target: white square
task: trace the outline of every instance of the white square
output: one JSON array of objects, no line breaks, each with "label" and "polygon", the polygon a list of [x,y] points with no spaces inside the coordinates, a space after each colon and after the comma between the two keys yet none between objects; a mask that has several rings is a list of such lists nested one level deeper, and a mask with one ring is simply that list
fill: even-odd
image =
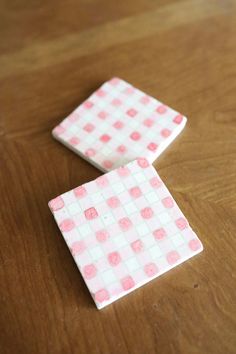
[{"label": "white square", "polygon": [[89,252],[93,261],[95,261],[99,259],[104,255],[102,251],[100,246],[98,246],[91,248],[89,251]]},{"label": "white square", "polygon": [[127,239],[121,234],[119,235],[113,239],[113,241],[117,249],[121,248],[127,245]]},{"label": "white square", "polygon": [[106,270],[108,271],[104,271],[102,274],[102,277],[104,282],[106,285],[110,285],[112,283],[116,281],[116,277],[113,271],[114,270]]},{"label": "white square", "polygon": [[79,131],[79,128],[75,125],[71,125],[68,129],[69,132],[75,134]]},{"label": "white square", "polygon": [[[106,82],[73,112],[58,126],[53,131],[53,136],[65,145],[73,150],[104,172],[108,171],[122,165],[124,155],[128,163],[141,156],[145,157],[148,161],[153,162],[175,138],[182,130],[186,123],[186,118],[150,96],[132,86],[123,80],[116,78]],[[127,149],[117,157],[114,143],[110,146],[108,145],[112,142],[123,144]],[[86,124],[90,124],[87,132],[83,129]],[[115,79],[117,83],[113,85]]]},{"label": "white square", "polygon": [[74,203],[73,203],[68,206],[68,210],[71,215],[74,215],[78,213],[78,211],[79,213],[81,209],[78,203],[76,202]]},{"label": "white square", "polygon": [[115,193],[118,194],[124,191],[125,189],[123,183],[119,182],[114,184],[113,184],[112,188]]},{"label": "white square", "polygon": [[156,245],[152,247],[149,249],[149,252],[152,258],[155,259],[160,258],[158,257],[162,256],[162,253],[159,247],[159,246]]},{"label": "white square", "polygon": [[138,126],[139,126],[139,124],[136,120],[132,120],[129,122],[129,126],[135,128]]},{"label": "white square", "polygon": [[144,175],[140,172],[141,173],[136,173],[134,176],[135,180],[139,183],[143,182],[144,180],[145,182],[145,178],[146,179]]},{"label": "white square", "polygon": [[145,194],[145,197],[149,203],[153,203],[159,200],[159,198],[157,194],[158,193],[153,192],[149,192],[151,193]]},{"label": "white square", "polygon": [[172,236],[171,240],[174,244],[176,247],[181,246],[183,243],[184,245],[184,240],[182,236],[180,235],[182,234],[177,233],[179,234],[177,234],[173,236]]},{"label": "white square", "polygon": [[142,239],[142,241],[144,244],[146,249],[148,249],[155,245],[156,245],[156,241],[152,235],[151,238],[149,234],[148,236],[144,236]]},{"label": "white square", "polygon": [[133,272],[137,270],[137,268],[138,270],[140,266],[137,260],[135,259],[137,258],[131,258],[125,262],[126,265],[129,271],[130,272],[132,273]]},{"label": "white square", "polygon": [[96,139],[95,137],[90,134],[90,135],[86,137],[86,144],[90,145],[93,144]]},{"label": "white square", "polygon": [[113,213],[109,213],[109,212],[107,213],[102,215],[101,218],[104,224],[107,226],[115,222],[115,220],[112,214]]},{"label": "white square", "polygon": [[164,213],[158,214],[158,217],[161,223],[162,224],[164,225],[168,223],[171,219],[170,215],[166,212],[162,212]]},{"label": "white square", "polygon": [[154,141],[156,137],[156,133],[151,130],[148,130],[148,138],[150,139],[154,139]]},{"label": "white square", "polygon": [[143,149],[143,146],[139,145],[135,145],[131,147],[132,151],[133,152],[137,154],[138,154],[145,149]]},{"label": "white square", "polygon": [[104,156],[107,156],[112,153],[112,149],[108,147],[103,147],[102,152]]},{"label": "white square", "polygon": [[141,224],[136,227],[137,233],[141,236],[143,236],[150,232],[148,226],[144,223]]},{"label": "white square", "polygon": [[114,118],[118,118],[117,119],[122,117],[122,113],[119,111],[115,110],[112,114],[113,119]]},{"label": "white square", "polygon": [[101,108],[103,108],[107,106],[107,102],[105,101],[100,100],[98,103],[98,106]]},{"label": "white square", "polygon": [[83,224],[85,225],[78,226],[78,230],[81,236],[84,237],[90,234],[91,232],[91,227],[87,224]]},{"label": "white square", "polygon": [[99,192],[95,193],[91,196],[91,198],[94,204],[96,204],[102,202],[104,199],[102,194],[99,190]]},{"label": "white square", "polygon": [[137,208],[133,202],[131,202],[125,205],[124,206],[125,212],[126,210],[127,215],[129,215],[137,211]]},{"label": "white square", "polygon": [[[105,122],[99,122],[99,123],[98,127],[100,132],[101,132],[101,136],[105,131],[106,133],[109,129],[109,124]],[[107,147],[105,146],[104,146],[105,148]]]}]

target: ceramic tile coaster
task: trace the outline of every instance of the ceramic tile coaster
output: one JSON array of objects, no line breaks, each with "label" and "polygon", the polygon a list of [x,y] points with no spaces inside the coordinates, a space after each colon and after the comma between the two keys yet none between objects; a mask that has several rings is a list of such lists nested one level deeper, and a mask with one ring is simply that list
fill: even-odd
[{"label": "ceramic tile coaster", "polygon": [[155,170],[146,159],[141,158],[110,172],[90,182],[76,188],[50,201],[49,206],[77,265],[96,304],[99,309],[109,304],[139,287],[198,253],[202,250],[202,245]]},{"label": "ceramic tile coaster", "polygon": [[58,126],[53,131],[53,136],[58,140],[95,166],[104,172],[111,170],[132,161],[141,156],[145,157],[151,163],[159,156],[176,137],[184,127],[186,123],[186,118],[169,107],[168,107],[152,97],[135,88],[126,82],[118,78],[114,78],[105,83],[95,92]]}]

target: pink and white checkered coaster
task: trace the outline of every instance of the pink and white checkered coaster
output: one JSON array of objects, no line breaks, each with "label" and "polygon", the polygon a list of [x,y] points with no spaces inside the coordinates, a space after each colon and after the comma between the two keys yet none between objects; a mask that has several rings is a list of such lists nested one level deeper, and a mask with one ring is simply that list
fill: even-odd
[{"label": "pink and white checkered coaster", "polygon": [[95,166],[104,172],[111,170],[132,161],[142,155],[151,163],[160,155],[182,130],[186,123],[187,119],[180,114],[122,80],[117,78],[114,78],[105,83],[60,124],[53,131],[53,136],[58,140]]},{"label": "pink and white checkered coaster", "polygon": [[99,309],[105,306],[139,287],[203,250],[202,244],[190,227],[187,221],[153,167],[142,157],[122,167],[119,168],[100,177],[93,181],[76,188],[50,201],[49,206],[89,290],[96,304]]}]

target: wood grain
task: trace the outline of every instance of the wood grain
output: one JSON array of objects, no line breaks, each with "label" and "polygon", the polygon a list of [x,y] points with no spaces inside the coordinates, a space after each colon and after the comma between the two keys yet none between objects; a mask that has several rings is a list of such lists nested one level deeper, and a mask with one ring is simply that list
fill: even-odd
[{"label": "wood grain", "polygon": [[[91,354],[214,353],[236,353],[236,156],[236,1],[170,0],[131,0],[119,3],[114,0],[53,0],[49,2],[14,0],[9,2],[1,0],[0,85],[1,202],[0,273],[1,286],[0,307],[0,352],[4,354],[87,353]],[[203,253],[105,309],[97,311],[48,209],[47,203],[51,198],[98,176],[100,172],[51,138],[51,129],[58,123],[97,87],[112,76],[119,76],[188,116],[188,123],[183,133],[154,164],[205,246]]]}]

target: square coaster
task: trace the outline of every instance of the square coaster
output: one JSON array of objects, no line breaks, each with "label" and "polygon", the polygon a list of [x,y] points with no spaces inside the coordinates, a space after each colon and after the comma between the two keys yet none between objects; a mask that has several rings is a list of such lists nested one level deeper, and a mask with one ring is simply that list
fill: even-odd
[{"label": "square coaster", "polygon": [[183,116],[154,98],[144,93],[123,80],[118,78],[114,78],[106,82],[53,130],[53,136],[58,140],[102,171],[106,172],[128,163],[141,156],[146,158],[151,163],[159,156],[176,137],[185,126],[187,119]]},{"label": "square coaster", "polygon": [[90,182],[76,188],[50,201],[49,206],[77,265],[96,304],[99,309],[111,303],[181,263],[203,250],[201,243],[155,170],[145,158],[140,158],[124,166],[112,171]]}]

